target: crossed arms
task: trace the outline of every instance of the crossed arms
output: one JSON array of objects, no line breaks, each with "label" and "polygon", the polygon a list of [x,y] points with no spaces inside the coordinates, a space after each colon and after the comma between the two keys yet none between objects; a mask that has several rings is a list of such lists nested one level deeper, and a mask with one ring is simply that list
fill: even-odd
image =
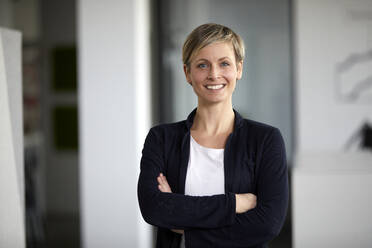
[{"label": "crossed arms", "polygon": [[147,223],[179,232],[184,231],[187,237],[198,243],[217,243],[223,247],[232,247],[251,246],[269,241],[279,233],[285,218],[288,200],[288,181],[284,147],[282,138],[278,129],[274,129],[266,138],[261,163],[261,167],[257,177],[257,198],[252,194],[236,194],[228,191],[225,194],[201,197],[172,193],[168,183],[159,174],[163,172],[164,164],[163,153],[161,140],[154,130],[150,130],[145,142],[141,164],[141,171],[138,184],[138,197],[142,215]]}]

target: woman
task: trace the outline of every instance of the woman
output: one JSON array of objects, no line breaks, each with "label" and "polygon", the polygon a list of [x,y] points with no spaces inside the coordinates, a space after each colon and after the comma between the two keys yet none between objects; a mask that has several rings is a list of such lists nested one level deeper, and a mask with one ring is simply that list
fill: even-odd
[{"label": "woman", "polygon": [[244,53],[244,44],[240,37],[229,28],[216,24],[204,24],[192,31],[183,45],[183,56],[184,70],[187,82],[191,85],[198,98],[198,105],[183,122],[164,124],[151,128],[147,136],[142,153],[141,168],[138,185],[138,196],[141,212],[146,222],[158,227],[157,238],[157,247],[243,247],[262,247],[279,233],[286,215],[288,200],[288,182],[284,143],[279,130],[268,125],[244,119],[232,108],[232,95],[237,82],[242,76]]}]

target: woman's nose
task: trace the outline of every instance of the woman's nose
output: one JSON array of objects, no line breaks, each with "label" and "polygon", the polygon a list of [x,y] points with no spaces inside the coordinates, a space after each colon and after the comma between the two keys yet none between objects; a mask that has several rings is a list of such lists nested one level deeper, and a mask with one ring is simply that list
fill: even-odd
[{"label": "woman's nose", "polygon": [[219,76],[219,71],[217,67],[215,66],[211,66],[210,69],[208,77],[208,79],[213,80],[217,79]]}]

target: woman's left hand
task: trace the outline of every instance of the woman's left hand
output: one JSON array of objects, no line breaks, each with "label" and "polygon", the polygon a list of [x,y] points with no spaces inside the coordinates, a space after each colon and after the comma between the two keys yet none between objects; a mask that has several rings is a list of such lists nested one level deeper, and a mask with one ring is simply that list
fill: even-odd
[{"label": "woman's left hand", "polygon": [[166,193],[172,193],[172,191],[169,185],[165,176],[161,173],[160,174],[157,178],[158,183],[159,183],[158,187],[161,192]]},{"label": "woman's left hand", "polygon": [[[172,191],[169,185],[165,176],[161,173],[160,174],[157,178],[158,183],[159,183],[158,187],[161,192],[166,193],[172,193]],[[184,230],[172,229],[170,230],[172,231],[179,234],[184,234]]]}]

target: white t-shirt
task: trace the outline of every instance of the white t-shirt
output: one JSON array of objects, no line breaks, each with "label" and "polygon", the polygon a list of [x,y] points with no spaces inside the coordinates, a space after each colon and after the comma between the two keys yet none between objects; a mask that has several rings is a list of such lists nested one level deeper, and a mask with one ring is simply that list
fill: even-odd
[{"label": "white t-shirt", "polygon": [[[207,148],[200,145],[195,141],[190,134],[190,153],[186,177],[185,186],[185,195],[198,196],[207,196],[221,194],[225,194],[224,183],[224,149]],[[182,238],[180,248],[185,248],[185,244],[184,235]]]}]

